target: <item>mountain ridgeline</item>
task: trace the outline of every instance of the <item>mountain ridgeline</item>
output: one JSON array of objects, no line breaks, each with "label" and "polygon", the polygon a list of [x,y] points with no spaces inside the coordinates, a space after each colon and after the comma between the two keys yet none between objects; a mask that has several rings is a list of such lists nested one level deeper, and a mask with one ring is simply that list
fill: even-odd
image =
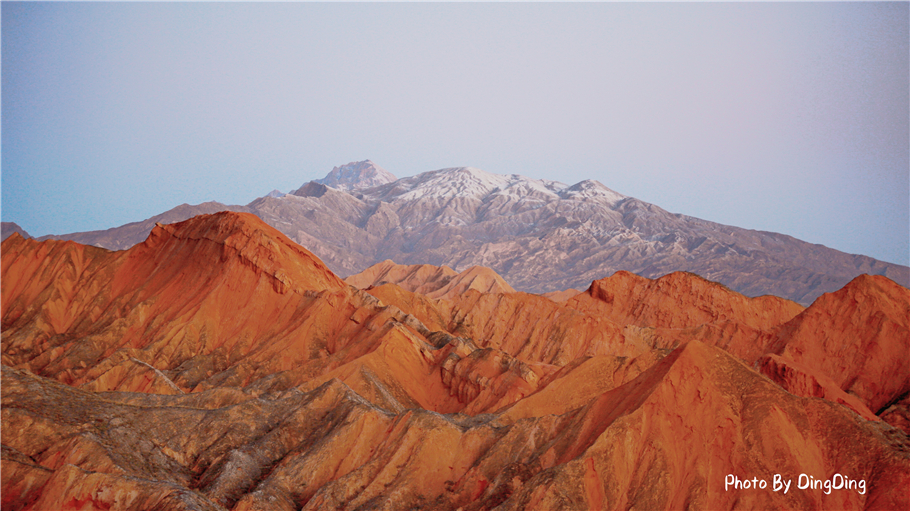
[{"label": "mountain ridgeline", "polygon": [[473,266],[490,267],[517,290],[539,293],[585,288],[590,282],[622,270],[653,279],[675,271],[690,271],[748,296],[775,295],[807,305],[821,295],[838,289],[860,274],[882,275],[904,286],[910,285],[910,268],[803,242],[787,235],[738,228],[665,211],[659,207],[613,191],[597,181],[587,180],[572,185],[514,175],[496,175],[474,168],[449,168],[400,179],[368,160],[334,168],[324,179],[309,182],[287,195],[272,193],[243,206],[229,206],[212,202],[195,206],[183,205],[151,219],[108,230],[39,238],[73,240],[85,244],[121,250],[143,241],[156,222],[169,223],[220,210],[249,211],[315,253],[337,274],[346,278],[386,259],[407,265],[430,264],[462,271]]}]

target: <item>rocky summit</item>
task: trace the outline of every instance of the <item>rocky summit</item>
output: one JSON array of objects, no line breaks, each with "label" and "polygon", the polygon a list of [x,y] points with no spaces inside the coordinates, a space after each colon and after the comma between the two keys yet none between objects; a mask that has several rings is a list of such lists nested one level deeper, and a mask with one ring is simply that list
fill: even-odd
[{"label": "rocky summit", "polygon": [[[861,275],[806,307],[783,297],[750,297],[693,273],[676,271],[654,279],[623,271],[592,280],[578,293],[564,293],[558,300],[516,290],[492,268],[382,262],[342,280],[315,254],[248,212],[221,212],[154,226],[145,241],[118,252],[68,241],[37,241],[13,233],[2,243],[2,346],[0,492],[3,510],[210,510],[433,509],[440,510],[787,509],[910,509],[910,329],[910,290],[883,276]],[[464,183],[449,183],[439,200],[456,199],[447,215],[454,226],[473,203],[463,192],[510,186],[511,177],[496,181],[469,168]],[[437,178],[433,174],[357,192],[392,198]],[[303,193],[343,205],[365,200],[317,182]],[[625,199],[591,184],[590,193],[620,206]]]},{"label": "rocky summit", "polygon": [[652,279],[677,271],[692,272],[747,296],[774,295],[807,305],[826,292],[836,291],[861,274],[882,275],[904,286],[910,286],[910,268],[803,242],[787,235],[728,226],[675,213],[612,190],[597,181],[587,180],[572,185],[514,175],[499,175],[470,167],[448,168],[399,179],[369,160],[336,167],[323,179],[309,182],[286,195],[272,193],[241,207],[208,202],[197,206],[184,205],[151,219],[103,231],[46,237],[121,250],[143,241],[156,222],[169,223],[220,210],[252,212],[296,242],[311,249],[335,273],[345,278],[389,259],[398,264],[447,266],[460,273],[474,266],[490,267],[518,291],[543,293],[585,288],[590,282],[625,270]]},{"label": "rocky summit", "polygon": [[332,171],[324,178],[315,182],[337,189],[344,190],[354,190],[378,186],[392,182],[396,180],[395,176],[370,160],[366,160],[359,162],[352,162],[339,167],[334,167]]}]

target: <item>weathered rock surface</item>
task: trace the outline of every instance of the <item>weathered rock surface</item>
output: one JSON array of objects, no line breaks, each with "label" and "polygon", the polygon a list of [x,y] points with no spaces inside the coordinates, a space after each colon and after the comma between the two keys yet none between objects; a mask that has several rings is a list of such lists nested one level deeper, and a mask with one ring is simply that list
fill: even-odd
[{"label": "weathered rock surface", "polygon": [[697,326],[701,324],[734,321],[759,330],[776,326],[792,318],[803,311],[803,307],[793,302],[772,296],[748,298],[721,285],[692,274],[676,272],[652,280],[627,272],[618,272],[610,277],[593,282],[587,292],[574,298],[573,306],[577,309],[591,308],[620,324],[632,324],[643,327],[684,328]]},{"label": "weathered rock surface", "polygon": [[394,284],[408,291],[418,293],[429,298],[454,298],[470,289],[485,293],[511,293],[516,292],[505,280],[489,268],[475,266],[458,273],[445,266],[438,267],[430,265],[398,265],[389,259],[370,267],[360,273],[347,277],[344,282],[361,289],[388,284]]},{"label": "weathered rock surface", "polygon": [[[116,252],[60,241],[35,242],[15,236],[3,243],[3,363],[95,391],[115,390],[174,394],[227,386],[248,387],[254,394],[301,385],[308,389],[337,377],[374,401],[395,411],[416,406],[442,412],[460,411],[469,405],[474,413],[511,402],[536,389],[520,377],[537,378],[521,364],[501,365],[501,355],[471,356],[477,347],[450,337],[435,344],[423,336],[431,333],[420,322],[344,284],[314,256],[256,218],[246,213],[218,213],[171,225],[159,225],[146,242],[127,251]],[[452,388],[469,380],[473,390],[460,392]]]},{"label": "weathered rock surface", "polygon": [[[444,267],[386,265],[364,280],[366,292],[347,285],[312,254],[251,214],[226,212],[156,227],[146,241],[120,253],[63,241],[38,242],[13,235],[2,244],[2,346],[0,491],[3,509],[633,509],[907,509],[910,505],[910,440],[902,429],[907,411],[908,291],[883,277],[863,277],[806,307],[775,297],[748,298],[693,274],[676,273],[652,280],[623,272],[595,282],[585,292],[561,302],[508,289],[489,268],[458,274]],[[801,473],[823,481],[839,475],[855,482],[851,489],[796,488]],[[767,480],[768,488],[725,487],[731,477]],[[770,489],[775,473],[793,482],[787,493]],[[327,186],[321,193],[348,200]],[[478,291],[471,282],[494,282]]]},{"label": "weathered rock surface", "polygon": [[910,436],[910,392],[899,400],[884,410],[880,415],[882,420],[902,430]]},{"label": "weathered rock surface", "polygon": [[[868,423],[833,403],[790,395],[725,353],[695,341],[676,350],[640,375],[609,391],[589,396],[583,405],[561,415],[538,415],[503,424],[492,417],[473,421],[414,409],[395,414],[371,405],[335,379],[311,391],[268,394],[215,409],[201,409],[183,404],[187,397],[127,395],[128,405],[119,401],[119,393],[92,393],[3,367],[4,508],[15,509],[305,509],[346,508],[531,509],[731,509],[743,506],[767,509],[906,509],[910,468],[910,447],[904,434],[881,423]],[[863,483],[863,490],[796,489],[796,481],[802,472],[824,480],[837,473]],[[795,482],[786,494],[765,489],[724,488],[727,475],[771,481],[775,473]]]},{"label": "weathered rock surface", "polygon": [[[838,292],[824,297],[807,309],[793,302],[770,296],[748,298],[693,274],[678,272],[653,280],[620,271],[611,277],[593,282],[588,291],[561,303],[525,293],[484,294],[468,292],[453,297],[433,300],[388,284],[367,290],[384,303],[393,304],[432,328],[475,340],[478,346],[502,350],[528,362],[543,363],[562,367],[579,358],[604,355],[636,357],[653,349],[672,349],[692,339],[721,348],[756,368],[795,394],[810,397],[821,397],[844,405],[871,420],[908,391],[907,380],[910,376],[910,336],[907,329],[910,313],[910,291],[882,277],[861,277]],[[421,270],[424,275],[435,275],[434,267],[425,264]],[[804,343],[815,348],[807,364]]]},{"label": "weathered rock surface", "polygon": [[[860,276],[838,291],[824,295],[803,312],[775,330],[768,340],[772,351],[779,354],[781,359],[791,360],[831,378],[837,387],[857,397],[870,409],[877,414],[910,392],[910,290],[879,276]],[[763,371],[774,379],[773,371]]]},{"label": "weathered rock surface", "polygon": [[627,272],[617,272],[613,276],[593,282],[587,291],[569,300],[566,305],[595,316],[608,318],[617,324],[640,327],[639,333],[654,339],[655,346],[666,346],[666,342],[696,339],[716,345],[750,363],[768,350],[768,342],[760,343],[762,333],[791,319],[803,310],[802,306],[790,301],[771,296],[748,298],[717,283],[709,281],[691,273],[677,272],[652,280]]},{"label": "weathered rock surface", "polygon": [[348,191],[379,186],[396,181],[395,176],[370,160],[366,160],[361,162],[352,162],[339,167],[334,167],[325,178],[315,181],[317,183],[332,187],[336,189]]},{"label": "weathered rock surface", "polygon": [[[335,320],[324,312],[351,295],[347,286],[311,254],[249,213],[220,213],[177,224],[158,226],[144,243],[120,253],[67,242],[52,241],[41,243],[14,236],[4,242],[2,301],[4,362],[74,385],[96,381],[95,390],[106,390],[99,381],[120,381],[109,373],[126,371],[138,361],[162,371],[181,388],[190,391],[218,373],[222,379],[254,377],[234,366],[259,367],[251,372],[264,376],[308,359],[310,353],[319,349],[310,335],[294,335],[320,327],[329,330]],[[250,344],[251,339],[274,340]]]},{"label": "weathered rock surface", "polygon": [[[722,351],[694,341],[678,349],[636,379],[602,395],[578,411],[568,429],[554,439],[541,456],[543,470],[525,482],[502,509],[546,509],[569,508],[596,509],[732,509],[847,509],[870,508],[896,509],[906,505],[907,461],[907,438],[893,428],[864,421],[843,408],[823,400],[799,398],[780,389]],[[799,473],[823,480],[836,473],[860,480],[883,491],[875,497],[839,490],[797,489]],[[794,482],[789,492],[724,487],[727,475],[765,480],[770,489],[775,473]],[[857,468],[868,467],[872,465],[896,467],[891,475]]]}]

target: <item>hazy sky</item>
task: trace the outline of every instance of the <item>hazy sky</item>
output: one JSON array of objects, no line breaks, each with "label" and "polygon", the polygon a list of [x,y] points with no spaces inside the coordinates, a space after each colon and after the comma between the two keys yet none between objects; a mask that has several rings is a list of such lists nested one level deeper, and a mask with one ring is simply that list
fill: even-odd
[{"label": "hazy sky", "polygon": [[475,166],[490,172],[575,182],[592,177],[617,191],[677,212],[736,226],[780,232],[842,250],[905,264],[910,263],[910,62],[908,2],[892,3],[493,4],[385,3],[3,3],[2,16],[2,220],[17,222],[32,235],[102,229],[147,218],[180,204],[210,201],[243,205],[275,188],[288,192],[344,163],[369,158],[399,177],[451,166]]}]

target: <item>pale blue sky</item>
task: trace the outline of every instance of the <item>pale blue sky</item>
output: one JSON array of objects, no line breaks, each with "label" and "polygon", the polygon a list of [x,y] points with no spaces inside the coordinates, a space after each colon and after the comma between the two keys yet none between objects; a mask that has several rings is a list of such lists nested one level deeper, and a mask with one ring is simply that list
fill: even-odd
[{"label": "pale blue sky", "polygon": [[910,84],[907,3],[482,4],[162,3],[2,3],[2,219],[17,222],[33,235],[102,229],[153,216],[181,203],[216,201],[243,205],[275,188],[286,191],[326,174],[333,166],[369,158],[400,177],[451,166],[473,166],[499,174],[514,173],[572,183],[588,178],[675,212],[742,227],[781,232],[809,241],[902,264],[910,263]]}]

